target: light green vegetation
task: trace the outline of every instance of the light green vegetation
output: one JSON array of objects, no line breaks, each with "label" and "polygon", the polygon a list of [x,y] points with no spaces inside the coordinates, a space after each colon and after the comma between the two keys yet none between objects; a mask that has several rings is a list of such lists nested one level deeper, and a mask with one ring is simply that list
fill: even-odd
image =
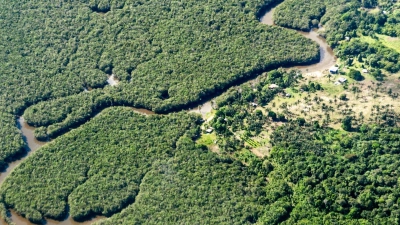
[{"label": "light green vegetation", "polygon": [[378,34],[377,36],[383,45],[384,45],[389,48],[391,48],[395,50],[400,53],[400,42],[399,38],[395,37],[392,37],[384,35],[380,35]]},{"label": "light green vegetation", "polygon": [[380,43],[387,47],[395,50],[400,53],[400,40],[396,37],[392,37],[384,35],[376,34],[377,39],[375,39],[369,36],[361,36],[360,39],[362,41],[372,44]]},{"label": "light green vegetation", "polygon": [[214,144],[215,144],[216,138],[216,137],[215,133],[212,133],[208,134],[202,134],[201,137],[195,142],[198,143],[200,145],[210,146]]}]

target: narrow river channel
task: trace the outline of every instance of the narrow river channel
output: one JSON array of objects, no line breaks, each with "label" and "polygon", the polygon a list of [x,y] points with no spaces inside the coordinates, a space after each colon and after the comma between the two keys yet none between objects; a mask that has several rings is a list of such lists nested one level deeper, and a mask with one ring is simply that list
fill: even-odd
[{"label": "narrow river channel", "polygon": [[[319,62],[308,66],[298,66],[287,68],[288,69],[298,69],[303,73],[325,72],[336,63],[336,58],[332,50],[324,39],[317,34],[315,30],[308,32],[297,31],[302,35],[314,41],[320,45],[320,55],[321,57]],[[0,184],[2,183],[12,170],[24,160],[28,156],[45,144],[45,142],[37,141],[34,137],[34,128],[29,126],[21,116],[17,122],[27,146],[27,153],[25,157],[19,160],[10,163],[6,171],[0,174]],[[83,222],[76,222],[70,216],[63,221],[46,220],[46,225],[88,225],[105,217],[99,216],[91,220]],[[200,113],[204,116],[212,110],[212,105],[211,100],[188,111]],[[17,225],[34,225],[29,221],[15,212],[16,211],[11,210],[11,217],[13,222]],[[265,13],[264,17],[261,17],[260,22],[267,25],[274,25],[273,18],[273,13],[276,6]],[[154,114],[154,112],[144,109],[131,108],[136,112],[147,115]],[[108,81],[111,85],[116,85],[117,83],[111,75]],[[4,221],[0,221],[1,225]]]},{"label": "narrow river channel", "polygon": [[[328,44],[325,39],[320,36],[317,32],[317,30],[313,30],[309,32],[298,31],[301,35],[314,41],[320,46],[320,62],[311,65],[301,66],[294,66],[287,69],[299,69],[302,73],[306,73],[323,72],[329,70],[330,67],[334,66],[336,62],[336,58],[332,49]],[[264,24],[274,26],[273,15],[276,6],[266,12],[263,17],[260,18],[260,22]]]}]

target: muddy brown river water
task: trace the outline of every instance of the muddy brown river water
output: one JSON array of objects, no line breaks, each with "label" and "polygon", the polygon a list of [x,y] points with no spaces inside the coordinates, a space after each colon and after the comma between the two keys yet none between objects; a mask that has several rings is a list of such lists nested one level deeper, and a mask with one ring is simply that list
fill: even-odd
[{"label": "muddy brown river water", "polygon": [[[332,50],[323,38],[319,36],[315,30],[308,32],[297,31],[302,35],[314,41],[320,45],[320,55],[321,57],[319,62],[308,66],[298,66],[287,68],[290,69],[298,69],[304,73],[322,72],[327,70],[336,63],[336,58]],[[46,143],[38,141],[34,138],[34,128],[27,125],[24,119],[21,117],[17,120],[18,126],[22,133],[27,146],[27,152],[26,156],[19,160],[10,163],[6,171],[0,174],[0,185],[14,168],[22,162],[24,158],[30,155]],[[45,225],[87,225],[104,218],[99,216],[91,220],[83,222],[76,222],[70,217],[62,221],[47,220]],[[212,110],[211,100],[188,111],[199,113],[204,116]],[[34,225],[23,217],[17,214],[15,211],[11,210],[11,217],[13,222],[17,225]],[[274,7],[265,13],[265,15],[260,19],[261,23],[268,25],[274,25],[273,18]],[[147,115],[154,114],[154,112],[144,109],[131,108],[136,112]],[[112,78],[115,76],[110,76],[108,81],[110,85],[115,85],[119,82]],[[0,225],[5,222],[0,220]]]},{"label": "muddy brown river water", "polygon": [[[302,72],[305,73],[322,72],[327,70],[331,67],[335,65],[336,61],[336,58],[332,49],[328,44],[325,39],[320,36],[316,29],[309,32],[296,31],[305,37],[310,39],[316,42],[320,47],[320,62],[311,65],[301,66],[295,66],[287,69],[298,69]],[[264,24],[273,26],[275,25],[273,19],[273,13],[276,7],[276,6],[266,12],[263,17],[260,18],[260,22]]]}]

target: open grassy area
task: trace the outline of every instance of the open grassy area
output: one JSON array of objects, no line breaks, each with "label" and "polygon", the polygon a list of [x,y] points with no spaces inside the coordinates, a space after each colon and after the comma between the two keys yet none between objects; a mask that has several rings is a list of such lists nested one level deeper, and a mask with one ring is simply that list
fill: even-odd
[{"label": "open grassy area", "polygon": [[379,41],[387,47],[391,48],[397,51],[398,52],[400,52],[400,39],[397,37],[392,37],[384,35],[380,35],[378,34]]},{"label": "open grassy area", "polygon": [[215,133],[210,133],[212,134],[205,134],[201,135],[201,137],[196,141],[199,145],[200,144],[207,146],[211,146],[214,145],[217,138]]},{"label": "open grassy area", "polygon": [[376,35],[378,38],[378,40],[373,38],[369,36],[364,36],[360,37],[360,40],[364,42],[366,42],[370,44],[375,44],[379,42],[383,44],[383,45],[387,47],[395,50],[400,53],[400,39],[397,37],[392,37],[385,35],[376,34]]}]

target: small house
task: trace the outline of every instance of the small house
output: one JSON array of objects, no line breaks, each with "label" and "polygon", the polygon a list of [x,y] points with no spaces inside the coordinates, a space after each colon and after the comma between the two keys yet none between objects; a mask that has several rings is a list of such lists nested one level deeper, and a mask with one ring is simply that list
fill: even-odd
[{"label": "small house", "polygon": [[206,128],[206,133],[212,133],[213,132],[213,128],[208,128],[207,130]]},{"label": "small house", "polygon": [[271,84],[270,86],[269,84],[269,89],[274,89],[279,88],[279,86],[275,84]]},{"label": "small house", "polygon": [[251,106],[256,107],[258,106],[258,104],[253,102],[249,104],[251,104]]},{"label": "small house", "polygon": [[286,93],[285,97],[286,96],[287,97],[291,97],[291,94],[290,93]]},{"label": "small house", "polygon": [[346,36],[345,39],[346,41],[350,41],[350,37]]},{"label": "small house", "polygon": [[329,71],[329,72],[333,74],[337,74],[339,70],[339,67],[334,66],[330,68]]},{"label": "small house", "polygon": [[363,73],[367,73],[370,72],[366,69],[363,69],[362,72]]},{"label": "small house", "polygon": [[338,80],[338,82],[343,83],[344,83],[348,80],[346,78],[342,77],[341,76]]}]

